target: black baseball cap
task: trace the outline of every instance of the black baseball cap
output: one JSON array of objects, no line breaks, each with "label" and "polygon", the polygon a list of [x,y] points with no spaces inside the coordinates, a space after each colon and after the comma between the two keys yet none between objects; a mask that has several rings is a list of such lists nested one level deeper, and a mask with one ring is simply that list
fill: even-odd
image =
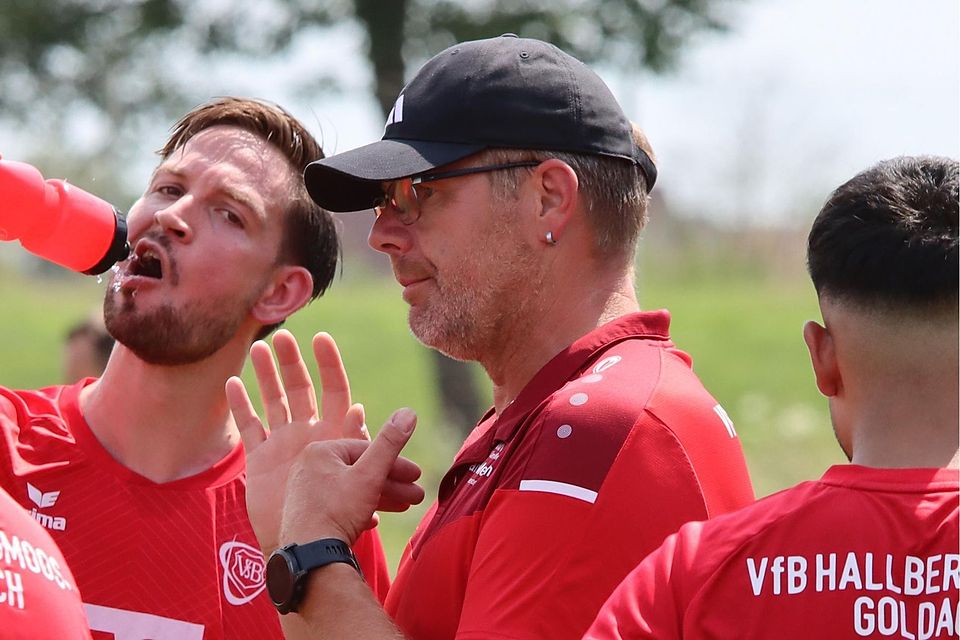
[{"label": "black baseball cap", "polygon": [[320,206],[335,212],[369,210],[383,193],[379,183],[419,174],[456,161],[487,148],[508,148],[574,152],[621,158],[637,165],[645,175],[648,190],[654,185],[657,173],[652,160],[633,143],[631,124],[609,89],[591,68],[551,44],[508,34],[495,38],[465,42],[450,47],[428,61],[402,91],[389,115],[382,140],[308,164],[303,177],[309,194]]}]

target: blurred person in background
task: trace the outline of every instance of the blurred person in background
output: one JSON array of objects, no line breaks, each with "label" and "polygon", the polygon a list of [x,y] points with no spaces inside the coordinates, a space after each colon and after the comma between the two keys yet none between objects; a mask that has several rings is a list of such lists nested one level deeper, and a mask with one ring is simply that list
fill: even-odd
[{"label": "blurred person in background", "polygon": [[[91,628],[110,637],[167,640],[280,639],[278,616],[264,590],[264,559],[245,510],[245,469],[243,448],[224,395],[224,381],[241,372],[250,344],[277,328],[288,316],[325,291],[335,275],[340,246],[332,217],[309,198],[300,177],[306,164],[324,156],[319,145],[300,122],[276,106],[253,100],[226,98],[195,108],[176,124],[147,187],[127,217],[131,254],[111,275],[104,298],[104,324],[117,343],[101,378],[29,391],[0,388],[0,485],[47,529],[60,546],[81,590]],[[345,378],[321,377],[331,394],[321,419],[313,406],[310,418],[327,434],[361,436],[362,408],[351,404]],[[371,531],[356,540],[355,551],[373,594],[383,595],[388,577],[378,536]],[[315,342],[319,353],[339,358],[330,338],[321,335]],[[282,331],[274,337],[279,351],[289,350],[293,337]]]},{"label": "blurred person in background", "polygon": [[70,327],[65,337],[63,347],[63,362],[62,366],[64,383],[70,384],[88,377],[100,377],[109,359],[115,340],[106,329],[100,312],[91,315]]},{"label": "blurred person in background", "polygon": [[958,344],[958,215],[960,196],[957,161],[938,157],[902,157],[879,163],[836,189],[813,223],[808,242],[808,268],[819,299],[824,324],[810,321],[803,328],[818,388],[827,397],[836,438],[851,464],[830,467],[822,477],[775,494],[740,511],[710,521],[685,525],[631,573],[608,600],[586,637],[592,639],[905,637],[918,639],[957,637],[960,600],[960,460]]},{"label": "blurred person in background", "polygon": [[[248,495],[255,527],[280,525],[279,549],[268,562],[268,588],[288,620],[308,623],[303,637],[451,639],[456,638],[580,638],[615,585],[645,556],[685,522],[717,515],[753,502],[753,493],[734,425],[692,372],[690,358],[670,341],[667,311],[640,311],[635,291],[634,254],[657,169],[612,94],[594,72],[550,43],[506,36],[455,45],[431,59],[403,90],[389,116],[382,141],[311,164],[304,173],[307,187],[318,204],[334,211],[376,210],[369,245],[388,255],[409,307],[409,326],[420,341],[457,359],[479,361],[494,384],[494,404],[465,442],[404,554],[384,612],[352,569],[343,562],[301,563],[292,554],[327,540],[351,543],[365,526],[383,491],[398,481],[385,473],[413,428],[413,413],[398,411],[359,461],[338,443],[312,443],[293,464],[263,464],[284,441],[277,436],[299,424],[277,427],[266,437],[239,379],[228,382],[228,396],[247,448],[250,468]],[[287,486],[271,505],[256,487]]]}]

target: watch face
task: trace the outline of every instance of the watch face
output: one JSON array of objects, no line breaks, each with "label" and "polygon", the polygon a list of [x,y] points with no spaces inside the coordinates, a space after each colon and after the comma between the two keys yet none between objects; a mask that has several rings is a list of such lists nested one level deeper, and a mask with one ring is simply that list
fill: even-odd
[{"label": "watch face", "polygon": [[266,586],[272,601],[278,607],[291,604],[294,593],[296,570],[285,552],[278,550],[271,555],[266,566]]}]

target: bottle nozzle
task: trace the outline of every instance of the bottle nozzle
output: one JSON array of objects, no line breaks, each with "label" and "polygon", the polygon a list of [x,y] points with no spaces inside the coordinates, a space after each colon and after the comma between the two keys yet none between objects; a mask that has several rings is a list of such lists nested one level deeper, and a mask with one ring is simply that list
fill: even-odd
[{"label": "bottle nozzle", "polygon": [[127,228],[125,220],[115,208],[104,200],[61,180],[44,180],[39,171],[29,164],[0,160],[0,240],[19,240],[25,249],[45,259],[78,272],[94,275],[107,271],[114,263],[127,257],[130,250],[127,240]]}]

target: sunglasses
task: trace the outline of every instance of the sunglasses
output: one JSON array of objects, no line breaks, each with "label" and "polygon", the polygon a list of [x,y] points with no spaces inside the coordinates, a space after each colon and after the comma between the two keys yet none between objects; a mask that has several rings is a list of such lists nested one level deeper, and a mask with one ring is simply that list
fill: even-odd
[{"label": "sunglasses", "polygon": [[523,167],[533,167],[539,165],[541,161],[522,161],[502,164],[479,166],[418,175],[389,182],[384,188],[384,194],[373,204],[375,213],[378,219],[387,207],[391,208],[399,221],[405,225],[411,225],[419,219],[421,214],[421,201],[430,194],[418,194],[417,186],[421,184],[456,177]]}]

